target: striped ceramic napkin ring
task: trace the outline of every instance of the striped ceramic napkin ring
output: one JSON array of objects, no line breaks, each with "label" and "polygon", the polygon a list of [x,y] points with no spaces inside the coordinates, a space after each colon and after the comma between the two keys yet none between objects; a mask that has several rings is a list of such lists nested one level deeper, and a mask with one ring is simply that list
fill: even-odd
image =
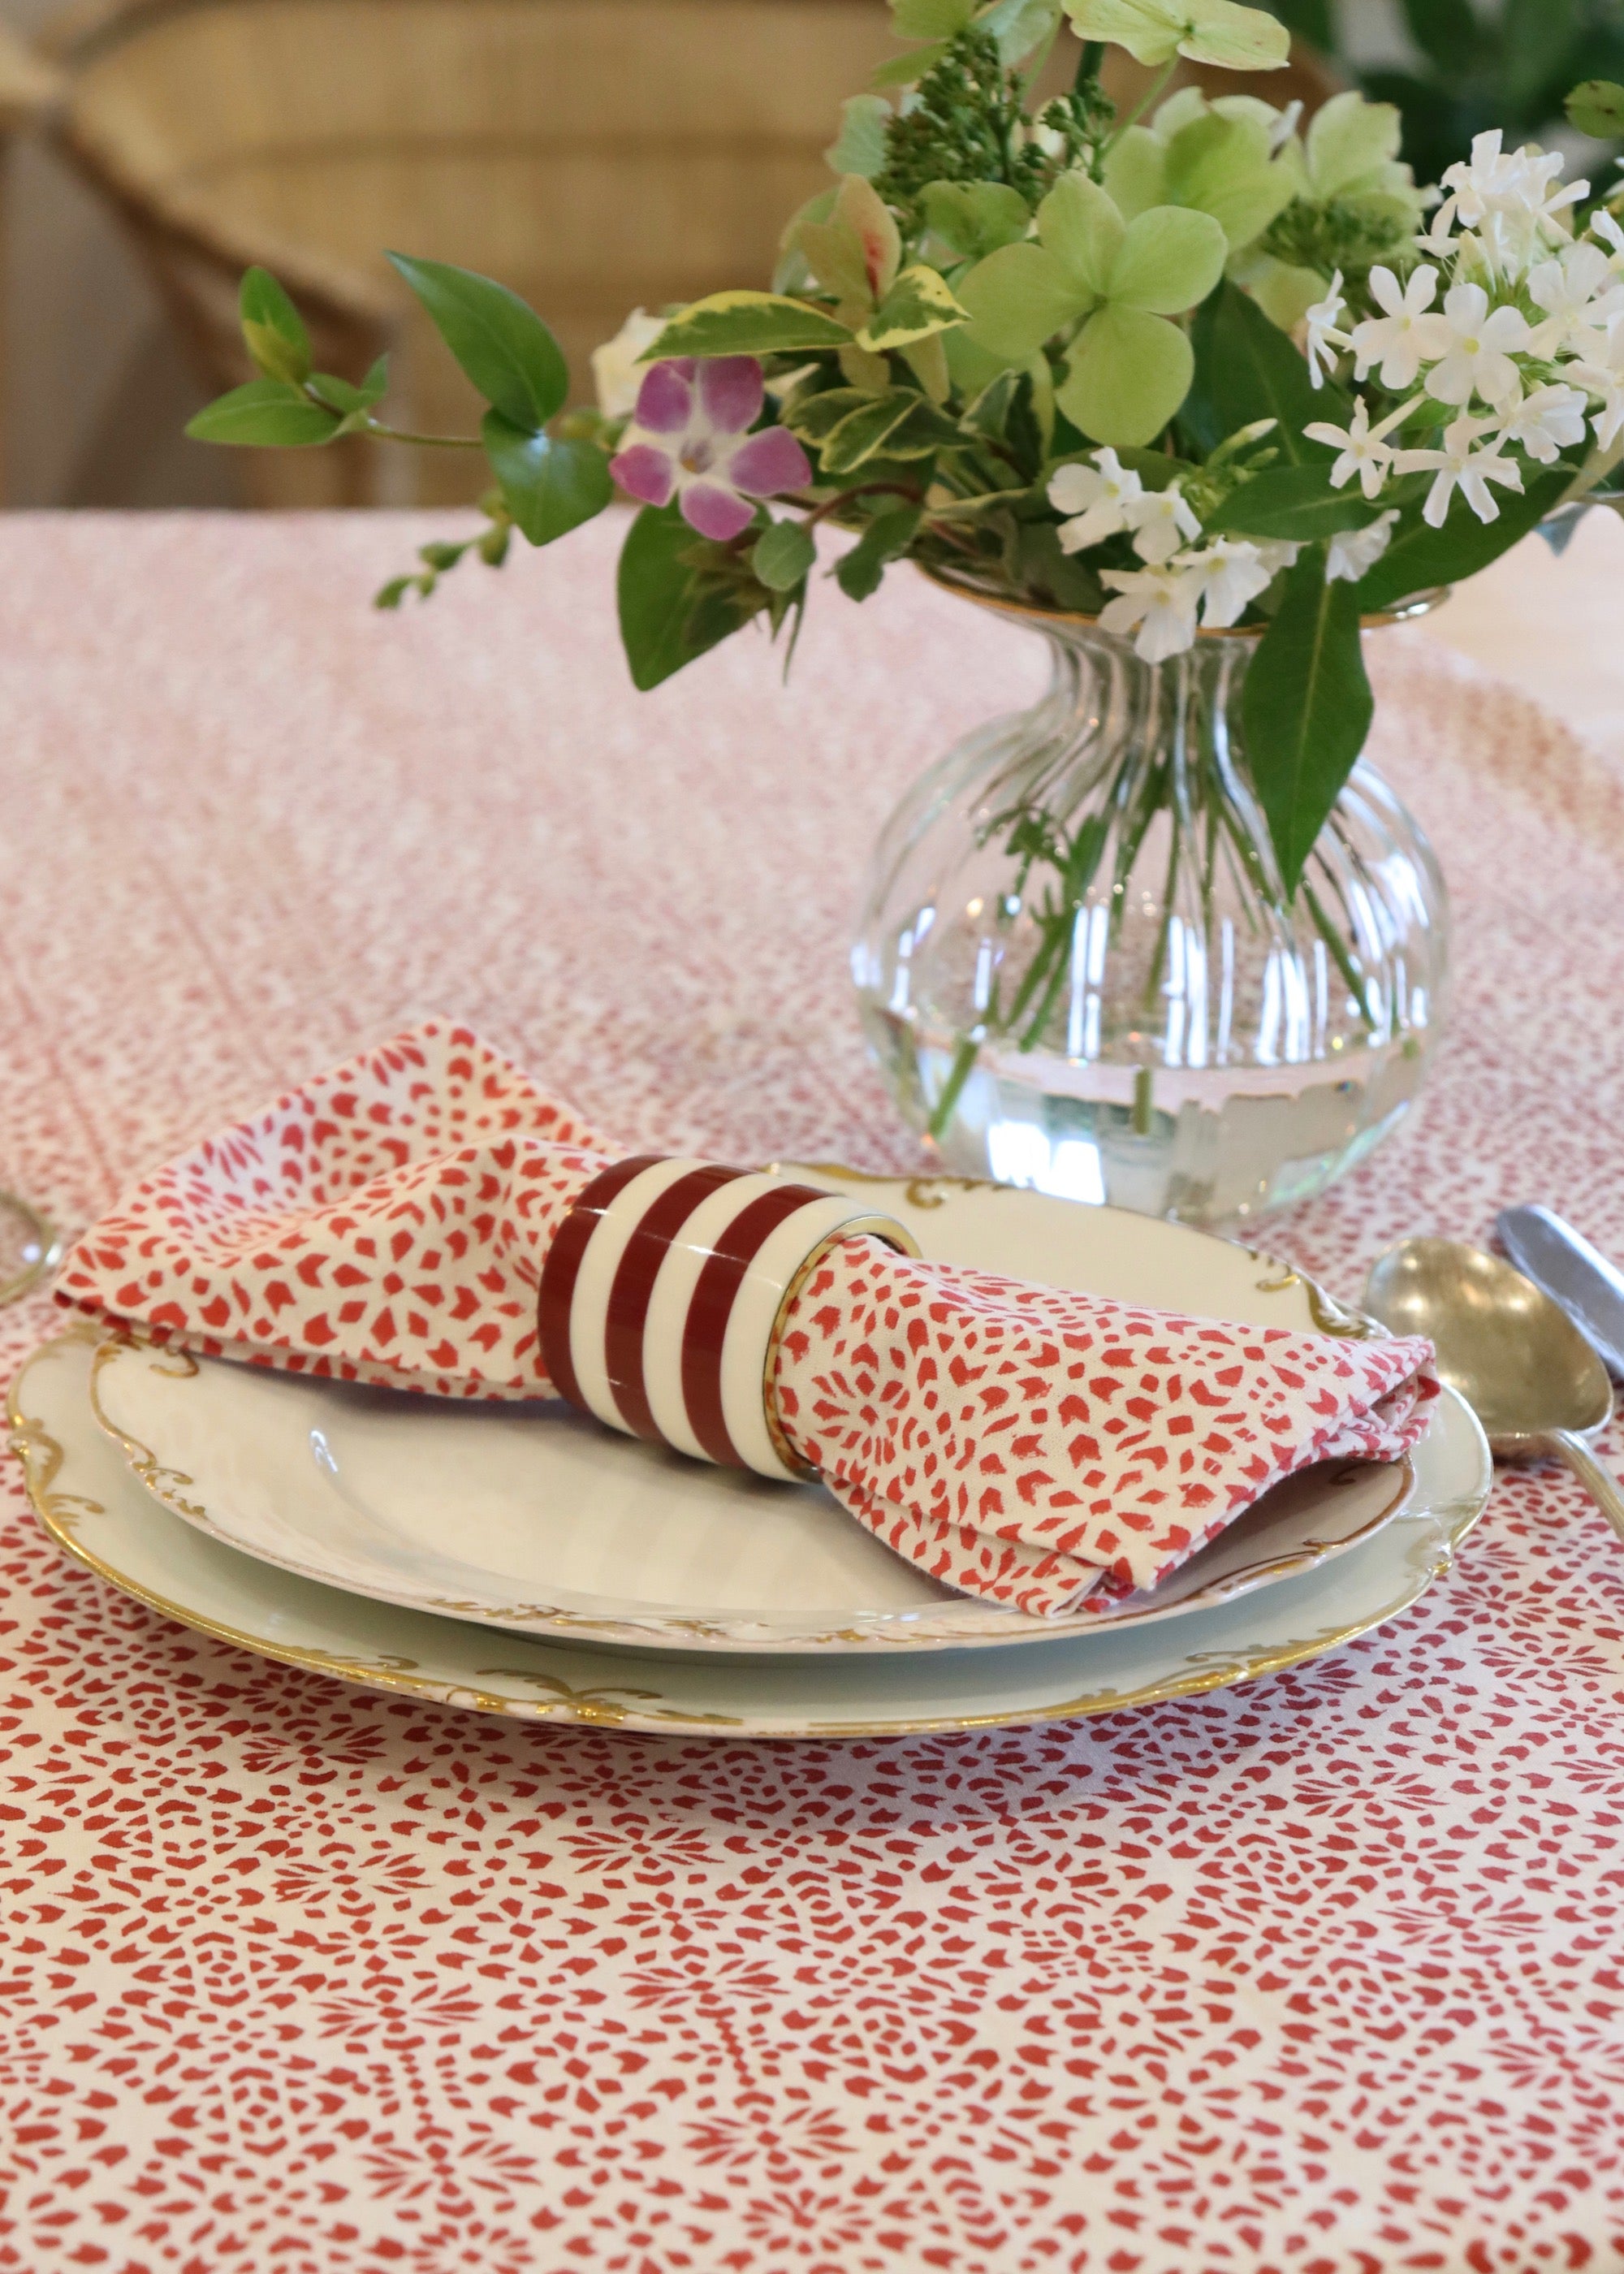
[{"label": "striped ceramic napkin ring", "polygon": [[842,1198],[784,1179],[688,1159],[643,1156],[616,1163],[583,1187],[555,1235],[543,1265],[538,1299],[539,1355],[561,1396],[612,1427],[718,1465],[748,1467],[771,1478],[793,1480],[808,1472],[785,1442],[771,1409],[768,1372],[783,1313],[810,1266],[837,1240],[869,1233],[905,1254],[918,1254],[917,1244],[898,1223]]}]

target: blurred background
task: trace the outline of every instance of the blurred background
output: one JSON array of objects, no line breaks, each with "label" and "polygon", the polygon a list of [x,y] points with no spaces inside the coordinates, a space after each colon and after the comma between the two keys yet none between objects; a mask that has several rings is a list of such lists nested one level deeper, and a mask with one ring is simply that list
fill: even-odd
[{"label": "blurred background", "polygon": [[[484,269],[530,298],[561,337],[583,395],[590,389],[586,358],[635,305],[654,306],[769,275],[778,228],[828,177],[821,162],[843,99],[896,49],[883,0],[0,0],[0,126],[5,133],[0,429],[4,501],[18,506],[402,504],[456,499],[473,478],[454,455],[358,450],[234,454],[186,442],[183,423],[210,395],[245,376],[235,322],[235,280],[252,260],[274,268],[311,319],[324,367],[357,378],[381,348],[392,351],[397,423],[467,427],[477,410],[447,358],[429,348],[381,256],[390,245]],[[1293,66],[1257,86],[1276,102],[1356,85],[1403,109],[1406,155],[1430,182],[1490,124],[1563,145],[1600,180],[1613,181],[1613,155],[1560,126],[1560,100],[1576,79],[1624,76],[1624,0],[1278,0],[1294,35]],[[1068,79],[1075,49],[1057,51],[1046,77]]]}]

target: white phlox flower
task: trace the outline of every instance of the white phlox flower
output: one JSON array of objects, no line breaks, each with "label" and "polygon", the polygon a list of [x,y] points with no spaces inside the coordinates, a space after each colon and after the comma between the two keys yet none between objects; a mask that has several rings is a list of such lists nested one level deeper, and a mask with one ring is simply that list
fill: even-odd
[{"label": "white phlox flower", "polygon": [[1357,582],[1384,555],[1399,517],[1397,509],[1390,508],[1365,528],[1337,532],[1331,537],[1327,546],[1326,581]]},{"label": "white phlox flower", "polygon": [[1497,434],[1486,449],[1473,448],[1483,436],[1493,433],[1494,421],[1473,418],[1464,411],[1444,430],[1441,448],[1406,449],[1399,453],[1396,463],[1400,473],[1432,471],[1436,476],[1423,510],[1423,517],[1432,527],[1442,526],[1456,487],[1480,520],[1486,523],[1498,518],[1500,508],[1488,486],[1492,483],[1520,493],[1522,488],[1522,473],[1515,463],[1499,453]]},{"label": "white phlox flower", "polygon": [[1455,162],[1442,174],[1440,186],[1457,207],[1463,224],[1475,228],[1499,205],[1515,198],[1522,170],[1521,152],[1505,152],[1502,130],[1496,129],[1478,133],[1473,139],[1469,160]]},{"label": "white phlox flower", "polygon": [[1121,466],[1114,448],[1096,450],[1093,467],[1074,462],[1058,468],[1049,481],[1048,493],[1050,503],[1063,515],[1075,516],[1063,521],[1058,534],[1063,552],[1078,553],[1130,527],[1129,512],[1144,493],[1139,473]]},{"label": "white phlox flower", "polygon": [[1551,382],[1537,386],[1518,402],[1501,404],[1496,421],[1500,442],[1519,445],[1530,457],[1545,464],[1555,461],[1562,449],[1583,441],[1588,398],[1580,388]]},{"label": "white phlox flower", "polygon": [[1194,540],[1202,533],[1200,523],[1184,498],[1177,480],[1159,491],[1145,491],[1127,507],[1127,523],[1133,531],[1133,550],[1150,566],[1159,566],[1169,561],[1184,545]]},{"label": "white phlox flower", "polygon": [[1560,152],[1540,152],[1530,147],[1522,154],[1526,161],[1524,179],[1519,192],[1518,219],[1525,215],[1536,224],[1536,243],[1557,243],[1568,234],[1572,219],[1568,210],[1589,196],[1590,181],[1579,180],[1557,188],[1566,161]]},{"label": "white phlox flower", "polygon": [[1313,387],[1318,389],[1335,367],[1336,349],[1350,344],[1346,335],[1336,328],[1347,305],[1342,292],[1342,275],[1340,267],[1335,270],[1325,297],[1307,307],[1304,319],[1304,347]]},{"label": "white phlox flower", "polygon": [[1417,249],[1432,260],[1447,263],[1455,260],[1461,252],[1463,242],[1475,242],[1455,237],[1451,232],[1455,212],[1454,200],[1445,201],[1432,215],[1425,230],[1417,233],[1414,240]]},{"label": "white phlox flower", "polygon": [[1517,277],[1544,245],[1559,243],[1567,232],[1566,209],[1589,193],[1588,181],[1556,187],[1565,162],[1560,153],[1538,151],[1533,145],[1507,153],[1500,129],[1475,136],[1470,159],[1447,169],[1440,182],[1447,197],[1432,224],[1432,237],[1441,237],[1453,220],[1477,234],[1492,265],[1502,273]]},{"label": "white phlox flower", "polygon": [[1455,407],[1470,403],[1475,394],[1486,403],[1499,403],[1519,390],[1519,374],[1511,355],[1527,349],[1530,336],[1529,325],[1518,309],[1507,305],[1492,309],[1486,291],[1477,283],[1462,282],[1452,285],[1445,298],[1441,321],[1447,328],[1447,341],[1438,359],[1425,380],[1425,390],[1437,400]]},{"label": "white phlox flower", "polygon": [[1593,343],[1593,336],[1614,315],[1624,311],[1624,285],[1599,246],[1583,240],[1567,245],[1557,257],[1540,262],[1530,271],[1525,282],[1529,295],[1547,317],[1530,335],[1527,346],[1531,352],[1549,358],[1566,348],[1582,353]]},{"label": "white phlox flower", "polygon": [[1605,207],[1599,207],[1590,215],[1589,226],[1593,233],[1601,238],[1612,249],[1606,257],[1610,269],[1616,274],[1624,272],[1624,231],[1613,214]]},{"label": "white phlox flower", "polygon": [[1350,341],[1356,358],[1356,377],[1363,379],[1372,365],[1380,363],[1379,376],[1382,386],[1397,391],[1414,385],[1422,362],[1432,360],[1446,352],[1451,334],[1443,316],[1430,312],[1438,284],[1438,270],[1425,264],[1417,267],[1402,289],[1394,272],[1381,264],[1372,267],[1368,280],[1372,297],[1386,314],[1364,320],[1354,328]]},{"label": "white phlox flower", "polygon": [[1333,488],[1342,488],[1357,474],[1365,497],[1376,498],[1395,461],[1395,448],[1385,438],[1409,413],[1417,397],[1401,405],[1373,428],[1370,427],[1368,407],[1363,397],[1357,398],[1349,425],[1344,429],[1328,422],[1314,422],[1304,426],[1304,435],[1340,451],[1328,476]]},{"label": "white phlox flower", "polygon": [[1605,449],[1612,444],[1624,425],[1624,314],[1612,319],[1596,352],[1589,353],[1583,361],[1563,366],[1571,378],[1583,385],[1592,395],[1599,398],[1599,407],[1592,416],[1591,424],[1598,445]]},{"label": "white phlox flower", "polygon": [[1104,630],[1124,636],[1135,632],[1135,653],[1147,663],[1160,662],[1192,646],[1196,636],[1196,610],[1201,596],[1202,573],[1170,562],[1132,571],[1102,571],[1102,581],[1119,593],[1101,611],[1099,621]]},{"label": "white phlox flower", "polygon": [[1188,569],[1199,579],[1200,620],[1209,629],[1224,629],[1237,624],[1250,602],[1265,590],[1281,568],[1291,565],[1300,548],[1294,544],[1219,536],[1199,550],[1178,553],[1173,566]]}]

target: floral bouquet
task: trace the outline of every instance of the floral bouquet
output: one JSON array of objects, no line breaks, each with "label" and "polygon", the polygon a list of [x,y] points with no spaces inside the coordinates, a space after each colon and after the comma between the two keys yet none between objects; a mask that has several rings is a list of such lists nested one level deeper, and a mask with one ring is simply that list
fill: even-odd
[{"label": "floral bouquet", "polygon": [[[1297,106],[1168,87],[1180,59],[1258,74],[1286,62],[1288,34],[1275,18],[1228,0],[1063,0],[1083,50],[1071,91],[1040,105],[1032,92],[1061,26],[1061,0],[892,0],[896,32],[916,43],[844,107],[828,188],[789,220],[771,288],[727,290],[658,317],[637,312],[594,360],[599,404],[568,410],[565,360],[542,320],[499,283],[442,264],[391,256],[488,407],[478,440],[496,479],[479,537],[425,547],[420,570],[384,588],[381,605],[424,593],[470,549],[499,564],[512,534],[548,545],[622,496],[637,504],[619,561],[619,620],[634,681],[647,689],[758,618],[792,648],[818,565],[818,523],[852,533],[829,573],[857,601],[905,558],[956,590],[1055,621],[1088,619],[1150,666],[1190,652],[1207,634],[1250,635],[1248,666],[1226,697],[1262,823],[1229,828],[1270,907],[1290,907],[1372,717],[1360,623],[1477,573],[1538,523],[1597,495],[1624,448],[1624,229],[1554,155],[1485,132],[1434,189],[1418,188],[1398,154],[1399,114],[1349,92],[1303,121]],[[984,818],[1016,864],[1000,922],[1024,910],[1031,949],[1012,997],[978,998],[921,1116],[940,1136],[988,1036],[1042,1042],[1105,842],[1018,791]],[[377,415],[387,380],[381,365],[357,386],[312,371],[304,326],[274,279],[256,269],[244,281],[243,330],[262,376],[206,409],[188,431],[212,441],[308,446],[352,433],[412,443]],[[1372,1036],[1383,1019],[1357,941],[1309,889],[1308,907]],[[1100,81],[1107,42],[1156,74],[1146,100],[1119,117]],[[1575,123],[1612,132],[1624,91],[1592,82],[1572,99]],[[1131,850],[1172,796],[1170,766],[1153,781]],[[1149,983],[1168,968],[1165,928]]]}]

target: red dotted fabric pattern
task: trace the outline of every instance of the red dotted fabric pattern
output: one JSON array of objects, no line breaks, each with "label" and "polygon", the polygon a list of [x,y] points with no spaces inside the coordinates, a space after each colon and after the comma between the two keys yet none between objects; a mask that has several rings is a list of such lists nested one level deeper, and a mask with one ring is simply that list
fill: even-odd
[{"label": "red dotted fabric pattern", "polygon": [[[9,2274],[1614,2274],[1624,2241],[1624,1553],[1564,1472],[1507,1469],[1453,1572],[1399,1621],[1294,1672],[1134,1713],[1027,1729],[782,1745],[505,1721],[359,1690],[188,1632],[63,1559],[11,1486],[0,1543],[0,2266]],[[443,520],[7,516],[0,524],[5,794],[0,811],[0,1179],[83,1228],[140,1178],[278,1094],[455,1004],[476,1030],[635,1150],[920,1165],[861,1053],[845,959],[861,865],[891,803],[969,723],[1031,699],[1041,644],[895,570],[861,608],[821,584],[787,689],[767,643],[747,634],[645,697],[627,686],[613,621],[613,524],[447,581],[429,607],[379,616],[366,599]],[[1406,628],[1372,637],[1375,759],[1422,817],[1451,880],[1455,919],[1454,1030],[1416,1115],[1330,1195],[1268,1226],[1267,1242],[1351,1300],[1381,1246],[1416,1230],[1482,1239],[1503,1203],[1541,1197],[1624,1255],[1621,765]],[[1581,539],[1548,574],[1604,650],[1616,602]],[[45,1297],[0,1313],[7,1366],[62,1321]]]},{"label": "red dotted fabric pattern", "polygon": [[537,1302],[541,1261],[572,1201],[602,1166],[606,1142],[463,1026],[433,1019],[300,1088],[142,1178],[67,1256],[56,1284],[57,1300],[113,1322],[134,1322],[162,1342],[312,1375],[468,1397],[532,1397],[548,1388],[538,1358]]},{"label": "red dotted fabric pattern", "polygon": [[1437,1389],[1423,1341],[1350,1342],[1133,1309],[979,1273],[931,1269],[867,1241],[844,1243],[813,1276],[790,1308],[774,1367],[776,1406],[790,1440],[849,1510],[887,1543],[948,1585],[1040,1615],[1073,1608],[1105,1577],[1120,1593],[1154,1586],[1281,1480],[1319,1460],[1397,1459],[1421,1436]]}]

